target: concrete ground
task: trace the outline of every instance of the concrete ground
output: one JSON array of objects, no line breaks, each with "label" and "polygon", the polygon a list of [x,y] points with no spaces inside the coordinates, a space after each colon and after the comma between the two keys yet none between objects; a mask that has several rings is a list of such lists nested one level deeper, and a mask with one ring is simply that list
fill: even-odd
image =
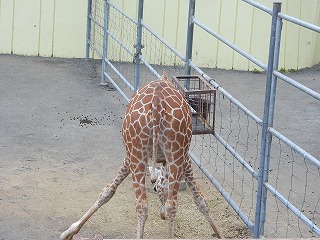
[{"label": "concrete ground", "polygon": [[[125,155],[121,137],[121,125],[127,103],[119,93],[111,88],[100,86],[100,61],[85,62],[81,59],[62,59],[0,55],[0,146],[1,150],[0,173],[0,239],[6,240],[15,239],[58,239],[61,233],[68,228],[70,224],[78,220],[96,199],[101,189],[115,177]],[[136,238],[135,200],[129,177],[118,189],[112,200],[89,220],[80,232],[82,236],[90,238],[99,233],[106,238]],[[209,226],[194,206],[190,191],[181,192],[180,210],[176,222],[176,236],[182,238],[211,237]],[[167,223],[159,218],[160,204],[154,191],[149,189],[149,216],[145,231],[146,238],[165,238],[167,231]],[[224,203],[214,195],[208,199],[211,209],[217,208],[216,218],[222,218],[233,228],[225,231],[232,236],[246,236],[248,232],[244,225],[226,208]]]},{"label": "concrete ground", "polygon": [[[124,156],[124,150],[121,137],[121,125],[126,103],[122,96],[111,88],[100,86],[100,61],[85,62],[81,59],[62,59],[0,55],[0,193],[0,239],[55,239],[85,212],[95,200],[103,186],[112,180],[121,164]],[[81,232],[83,236],[92,237],[98,232],[106,238],[135,238],[136,224],[134,209],[134,197],[129,178],[120,187],[116,195],[103,210],[99,211],[85,226]],[[286,123],[282,130],[287,131],[315,156],[320,156],[318,141],[298,137],[301,133],[292,133],[290,128],[298,124],[303,126],[304,119],[310,120],[312,115],[315,120],[310,127],[301,129],[312,139],[318,139],[319,133],[320,105],[307,98],[299,108],[287,97],[286,88],[281,88],[279,92],[280,104],[276,111],[280,112],[289,105],[292,109],[294,118],[284,116],[276,119],[276,125]],[[261,89],[255,89],[254,81],[263,81],[263,74],[218,70],[213,72],[219,83],[247,106],[261,113]],[[226,237],[236,238],[250,236],[243,226],[216,196],[211,196],[208,201],[214,212],[220,210],[216,215]],[[198,221],[198,215],[190,211],[186,216],[192,216],[192,221],[182,214],[178,217],[177,231],[182,230],[176,237],[189,238],[211,238],[210,234],[197,230],[204,221]],[[306,79],[313,89],[320,92],[320,82],[319,65],[315,68],[292,73],[301,79]],[[146,238],[160,238],[165,237],[166,224],[153,220],[152,215],[146,227]],[[181,197],[182,204],[179,210],[194,205],[189,197],[190,193],[186,191]],[[150,209],[154,208],[157,215],[159,206],[151,200]],[[189,234],[185,233],[184,226],[188,228]],[[150,197],[156,199],[150,190]],[[255,90],[248,93],[250,87]],[[235,84],[241,80],[241,84]]]},{"label": "concrete ground", "polygon": [[[92,196],[92,203],[107,180],[109,181],[115,176],[116,170],[121,164],[124,154],[121,136],[121,119],[124,114],[126,103],[118,93],[107,88],[102,88],[99,84],[99,74],[96,69],[96,63],[87,63],[83,60],[76,60],[30,57],[23,57],[8,55],[0,55],[0,62],[0,146],[1,150],[0,173],[0,210],[0,239],[56,239],[65,228],[80,215],[80,211],[64,223],[66,216],[63,211],[68,208],[74,208],[73,203],[66,200],[72,198],[80,207],[83,197],[78,193],[95,189],[96,194]],[[83,182],[91,176],[100,176],[99,184],[88,185]],[[83,204],[85,210],[88,205]]]}]

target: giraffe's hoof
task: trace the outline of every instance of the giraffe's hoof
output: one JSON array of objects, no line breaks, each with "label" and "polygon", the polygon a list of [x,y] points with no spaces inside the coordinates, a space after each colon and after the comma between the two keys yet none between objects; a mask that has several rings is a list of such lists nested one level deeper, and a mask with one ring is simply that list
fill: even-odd
[{"label": "giraffe's hoof", "polygon": [[166,219],[165,208],[166,207],[162,206],[160,212],[161,219],[165,220]]},{"label": "giraffe's hoof", "polygon": [[156,177],[152,178],[151,179],[151,183],[154,184],[155,184],[155,183],[157,179]]},{"label": "giraffe's hoof", "polygon": [[60,235],[60,239],[65,240],[72,240],[73,236],[79,232],[80,230],[78,223],[74,223],[68,228],[70,229],[68,229]]},{"label": "giraffe's hoof", "polygon": [[103,240],[103,236],[99,234],[97,234],[93,237],[95,238],[85,238],[78,234],[77,234],[73,236],[72,240]]}]

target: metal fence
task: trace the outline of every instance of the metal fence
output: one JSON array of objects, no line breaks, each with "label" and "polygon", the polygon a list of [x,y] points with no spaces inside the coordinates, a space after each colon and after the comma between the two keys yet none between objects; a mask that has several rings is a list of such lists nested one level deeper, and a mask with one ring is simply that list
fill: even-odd
[{"label": "metal fence", "polygon": [[[185,55],[179,52],[150,28],[143,20],[143,0],[139,0],[138,18],[134,19],[110,0],[88,0],[87,45],[87,59],[91,50],[102,59],[102,86],[109,80],[128,101],[133,91],[140,86],[159,77],[164,68],[168,76],[199,74],[217,89],[216,104],[215,133],[194,136],[190,154],[194,162],[212,183],[252,232],[255,238],[262,236],[273,237],[309,237],[320,236],[319,224],[320,220],[320,161],[273,127],[277,83],[277,79],[296,88],[302,93],[310,96],[319,106],[320,94],[280,72],[278,68],[282,22],[287,21],[320,34],[320,27],[311,24],[281,13],[281,3],[274,3],[272,10],[252,0],[242,0],[242,4],[248,4],[271,16],[269,56],[267,65],[244,51],[197,19],[195,15],[195,0],[189,0],[188,28]],[[219,85],[210,74],[210,70],[197,67],[192,60],[192,47],[194,39],[194,28],[208,33],[261,68],[266,72],[264,109],[262,118],[260,118]],[[163,62],[171,62],[164,67]],[[316,130],[320,126],[314,125]]]}]

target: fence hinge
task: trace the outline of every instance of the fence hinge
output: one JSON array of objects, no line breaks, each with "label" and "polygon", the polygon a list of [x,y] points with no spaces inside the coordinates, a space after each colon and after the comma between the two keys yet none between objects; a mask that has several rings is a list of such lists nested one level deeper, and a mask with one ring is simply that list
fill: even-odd
[{"label": "fence hinge", "polygon": [[142,43],[140,48],[141,49],[139,49],[137,44],[134,44],[133,47],[137,49],[137,50],[133,57],[133,63],[136,63],[136,61],[140,54],[141,56],[142,54],[141,50],[145,47],[144,46]]}]

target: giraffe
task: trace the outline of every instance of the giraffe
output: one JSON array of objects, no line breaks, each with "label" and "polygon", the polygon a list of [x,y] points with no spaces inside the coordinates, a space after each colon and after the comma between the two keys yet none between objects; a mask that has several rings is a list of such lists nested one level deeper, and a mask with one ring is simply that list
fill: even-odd
[{"label": "giraffe", "polygon": [[[189,105],[182,94],[176,89],[167,77],[164,75],[159,79],[151,82],[136,92],[128,104],[122,127],[122,135],[126,153],[124,160],[121,167],[116,176],[109,185],[104,188],[95,202],[89,210],[85,213],[81,219],[71,225],[66,231],[61,234],[60,238],[66,240],[71,240],[74,235],[79,232],[81,228],[85,223],[101,206],[109,201],[115,193],[117,188],[126,177],[131,173],[132,183],[136,198],[137,228],[137,239],[143,238],[144,232],[144,228],[148,214],[148,203],[146,189],[146,171],[148,162],[148,158],[152,158],[151,182],[156,184],[158,194],[162,204],[161,213],[161,217],[167,219],[169,230],[169,238],[174,238],[174,220],[177,209],[177,196],[183,175],[192,192],[196,204],[200,212],[205,216],[212,228],[218,238],[222,237],[220,232],[210,213],[208,206],[201,192],[193,175],[192,166],[188,153],[192,135],[192,123]],[[161,171],[162,175],[157,177],[155,167],[156,162],[161,165]]]}]

